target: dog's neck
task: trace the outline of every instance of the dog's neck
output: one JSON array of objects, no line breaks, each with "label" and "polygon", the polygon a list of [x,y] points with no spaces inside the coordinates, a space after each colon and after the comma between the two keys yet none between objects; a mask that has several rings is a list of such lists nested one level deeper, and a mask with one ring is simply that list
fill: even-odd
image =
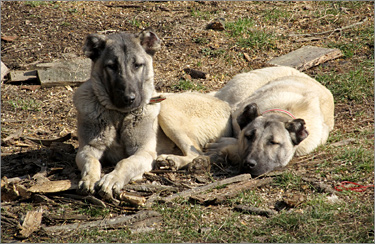
[{"label": "dog's neck", "polygon": [[276,112],[285,114],[294,119],[296,119],[296,117],[290,112],[289,111],[277,108],[273,109],[270,109],[263,112],[262,111],[262,115],[267,114],[265,113]]}]

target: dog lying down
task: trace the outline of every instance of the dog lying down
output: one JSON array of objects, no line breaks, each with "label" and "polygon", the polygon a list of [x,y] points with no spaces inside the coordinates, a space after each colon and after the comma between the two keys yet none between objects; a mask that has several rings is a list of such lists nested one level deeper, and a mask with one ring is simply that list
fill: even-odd
[{"label": "dog lying down", "polygon": [[[200,158],[207,163],[207,157],[198,157],[207,143],[210,150],[229,157],[241,165],[243,171],[258,175],[287,164],[296,150],[299,155],[309,152],[327,140],[328,132],[333,128],[333,100],[330,92],[310,77],[290,68],[282,67],[261,69],[236,76],[214,96],[205,94],[190,93],[166,95],[167,99],[160,103],[153,102],[157,94],[154,88],[153,56],[160,49],[161,41],[152,30],[145,30],[137,34],[123,32],[107,35],[90,34],[84,43],[84,52],[93,62],[90,79],[79,87],[74,95],[74,104],[77,110],[79,148],[76,157],[76,162],[82,176],[79,186],[82,193],[99,193],[102,197],[110,199],[121,190],[124,185],[151,170],[153,166],[179,169]],[[102,173],[101,163],[109,163],[115,165],[114,170],[106,174]],[[234,134],[237,138],[227,139]],[[218,144],[213,142],[222,137]],[[246,91],[239,94],[239,90]]]},{"label": "dog lying down", "polygon": [[221,138],[218,142],[206,144],[210,152],[218,152],[223,157],[227,157],[230,162],[239,164],[241,172],[247,172],[257,176],[287,165],[294,155],[304,155],[310,153],[318,146],[325,143],[334,125],[334,102],[332,94],[329,90],[312,78],[292,68],[286,67],[269,67],[238,75],[228,82],[226,86],[217,92],[215,96],[230,103],[232,110],[232,123],[235,138]]}]

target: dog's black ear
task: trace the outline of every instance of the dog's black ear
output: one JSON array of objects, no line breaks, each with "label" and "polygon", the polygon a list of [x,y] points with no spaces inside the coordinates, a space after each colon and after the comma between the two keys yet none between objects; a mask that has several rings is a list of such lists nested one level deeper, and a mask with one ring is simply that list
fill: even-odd
[{"label": "dog's black ear", "polygon": [[95,61],[98,59],[105,47],[107,38],[105,37],[107,36],[96,34],[89,34],[86,39],[83,49],[85,55],[92,60]]},{"label": "dog's black ear", "polygon": [[147,53],[152,56],[160,49],[161,45],[161,41],[158,37],[151,29],[152,28],[148,28],[139,33],[138,38],[139,36],[141,46],[143,47],[146,52]]},{"label": "dog's black ear", "polygon": [[295,119],[290,122],[286,122],[285,125],[286,129],[289,131],[291,138],[292,141],[294,145],[298,145],[299,143],[305,139],[306,139],[309,134],[305,126],[305,121],[302,119]]},{"label": "dog's black ear", "polygon": [[259,112],[259,110],[257,104],[253,103],[251,103],[245,107],[242,113],[242,114],[237,117],[237,122],[239,125],[241,130],[254,120],[254,119],[260,115]]}]

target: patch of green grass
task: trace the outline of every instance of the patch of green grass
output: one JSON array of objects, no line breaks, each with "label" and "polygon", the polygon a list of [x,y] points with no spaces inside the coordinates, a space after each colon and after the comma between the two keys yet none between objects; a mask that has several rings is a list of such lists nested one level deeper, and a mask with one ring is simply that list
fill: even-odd
[{"label": "patch of green grass", "polygon": [[59,25],[67,27],[72,25],[70,24],[72,23],[67,22],[63,22]]},{"label": "patch of green grass", "polygon": [[255,23],[254,22],[251,18],[239,18],[239,19],[233,22],[227,22],[225,26],[228,32],[231,37],[239,37],[239,36],[247,34],[250,30],[250,28],[254,27]]},{"label": "patch of green grass", "polygon": [[[331,203],[327,201],[327,196],[323,194],[316,197],[303,204],[304,209],[301,211],[287,212],[289,211],[283,211],[278,215],[272,218],[266,220],[265,226],[270,229],[280,229],[279,234],[270,236],[269,242],[298,242],[302,243],[306,242],[315,243],[329,243],[344,242],[349,243],[353,242],[358,243],[364,243],[373,242],[373,236],[370,236],[374,226],[373,207],[369,204],[364,205],[359,197],[352,195],[350,201],[345,201],[339,196],[340,201],[336,203]],[[349,216],[356,216],[355,220]]]},{"label": "patch of green grass", "polygon": [[205,20],[209,20],[210,19],[212,14],[208,11],[203,11],[198,9],[194,9],[192,10],[191,11],[191,16],[197,18]]},{"label": "patch of green grass", "polygon": [[264,20],[269,21],[277,21],[281,19],[279,18],[283,18],[284,19],[289,17],[290,15],[290,13],[288,11],[277,8],[272,8],[274,9],[269,9],[265,10],[265,12],[263,16]]},{"label": "patch of green grass", "polygon": [[190,80],[186,80],[182,79],[178,82],[178,84],[172,86],[171,88],[176,91],[187,91],[191,90],[200,91],[206,90],[206,87],[198,83],[195,83]]},{"label": "patch of green grass", "polygon": [[315,77],[318,81],[327,87],[332,93],[336,101],[344,102],[348,101],[354,101],[360,104],[363,102],[364,98],[374,100],[374,78],[373,74],[374,74],[373,60],[364,62],[359,66],[357,66],[345,73],[341,73],[331,72],[327,73],[319,74]]},{"label": "patch of green grass", "polygon": [[48,1],[27,1],[24,3],[28,6],[32,7],[36,7],[46,5],[52,3]]},{"label": "patch of green grass", "polygon": [[229,36],[236,38],[236,43],[240,46],[245,48],[249,48],[266,49],[274,47],[274,37],[273,35],[257,29],[255,28],[255,24],[253,20],[249,18],[241,18],[233,22],[226,23],[226,29],[228,32]]},{"label": "patch of green grass", "polygon": [[201,53],[205,56],[213,58],[220,57],[227,51],[223,49],[204,48],[202,48],[201,51]]},{"label": "patch of green grass", "polygon": [[195,43],[200,44],[208,44],[209,42],[210,41],[206,38],[202,37],[196,37],[198,38],[194,38],[191,40]]},{"label": "patch of green grass", "polygon": [[39,111],[42,104],[42,103],[33,99],[19,99],[15,100],[11,100],[6,102],[11,105],[15,111],[19,110],[19,109],[23,110],[38,111]]},{"label": "patch of green grass", "polygon": [[340,163],[340,165],[336,166],[333,171],[334,179],[338,181],[349,181],[356,182],[361,181],[364,176],[374,173],[374,155],[372,151],[364,149],[364,148],[360,146],[357,148],[349,148],[345,150],[341,150],[341,153],[335,155],[333,160]]},{"label": "patch of green grass", "polygon": [[[365,49],[372,46],[373,50],[374,36],[374,26],[372,25],[365,28],[357,29],[350,32],[350,34],[344,32],[342,35],[347,38],[360,38],[361,40],[362,41],[358,41],[354,40],[349,42],[333,42],[328,44],[328,47],[332,48],[336,48],[340,49],[343,53],[344,54],[344,58],[351,58],[359,54]],[[372,50],[371,55],[370,59],[374,59],[374,53]]]},{"label": "patch of green grass", "polygon": [[100,216],[105,217],[109,215],[110,211],[109,209],[105,208],[101,208],[89,205],[88,206],[80,208],[78,211],[80,214],[90,215],[88,216],[94,217],[98,217]]},{"label": "patch of green grass", "polygon": [[292,171],[286,171],[280,175],[276,176],[273,184],[283,189],[298,189],[299,191],[301,184],[301,176],[299,176],[295,175]]},{"label": "patch of green grass", "polygon": [[229,200],[229,201],[232,205],[239,204],[243,204],[255,207],[261,207],[263,202],[263,200],[261,196],[254,190],[252,190],[248,191],[241,192],[237,195],[238,196]]},{"label": "patch of green grass", "polygon": [[135,18],[137,17],[132,18],[134,19],[128,20],[128,23],[135,27],[139,28],[140,29],[145,28],[149,26],[149,24],[144,22],[145,21],[140,21]]}]

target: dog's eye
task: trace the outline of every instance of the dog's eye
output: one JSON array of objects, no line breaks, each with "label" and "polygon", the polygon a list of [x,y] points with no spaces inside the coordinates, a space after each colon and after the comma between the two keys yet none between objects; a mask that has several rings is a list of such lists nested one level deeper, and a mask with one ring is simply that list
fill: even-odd
[{"label": "dog's eye", "polygon": [[255,136],[255,130],[250,131],[249,133],[245,133],[245,135],[244,135],[246,139],[250,141],[254,140]]},{"label": "dog's eye", "polygon": [[144,64],[142,63],[134,63],[134,68],[137,70],[140,68],[144,66]]},{"label": "dog's eye", "polygon": [[270,141],[269,139],[269,144],[272,145],[280,145],[281,143],[275,140],[271,139]]},{"label": "dog's eye", "polygon": [[117,64],[114,62],[110,62],[106,64],[106,68],[108,68],[112,70],[116,70],[117,68]]}]

